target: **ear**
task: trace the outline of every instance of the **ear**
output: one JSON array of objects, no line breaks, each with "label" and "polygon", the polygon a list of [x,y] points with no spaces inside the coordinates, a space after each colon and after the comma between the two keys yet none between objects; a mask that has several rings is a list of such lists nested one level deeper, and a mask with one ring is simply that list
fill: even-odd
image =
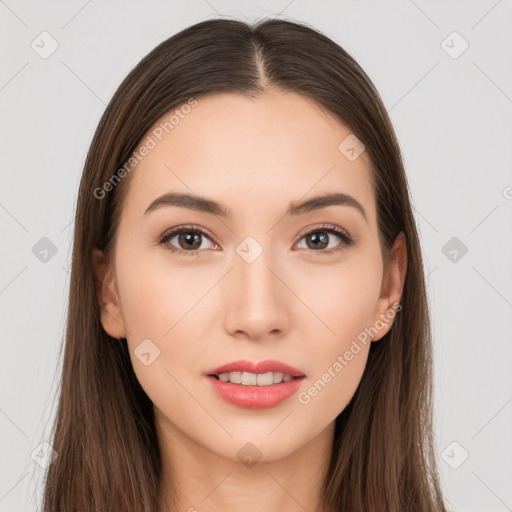
[{"label": "ear", "polygon": [[96,293],[100,309],[102,326],[109,335],[114,338],[126,338],[126,331],[117,292],[114,272],[109,264],[103,251],[94,248],[92,255],[96,286]]},{"label": "ear", "polygon": [[392,247],[388,264],[385,270],[379,299],[373,325],[378,332],[375,336],[372,336],[372,341],[378,341],[390,330],[398,309],[401,298],[404,285],[407,266],[407,248],[404,233],[400,232],[397,236]]}]

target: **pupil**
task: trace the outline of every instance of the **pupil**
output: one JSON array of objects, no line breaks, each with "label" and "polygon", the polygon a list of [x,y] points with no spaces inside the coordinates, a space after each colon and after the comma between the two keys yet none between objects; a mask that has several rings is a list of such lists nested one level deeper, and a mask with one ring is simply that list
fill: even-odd
[{"label": "pupil", "polygon": [[[184,246],[188,246],[188,248],[196,249],[200,247],[200,239],[199,241],[200,235],[198,234],[183,233],[181,234],[180,235],[180,243],[185,242]],[[192,242],[192,245],[189,243]]]},{"label": "pupil", "polygon": [[327,247],[328,243],[328,235],[325,233],[315,233],[311,235],[312,245],[310,248],[319,248],[319,245],[322,249],[323,248]]}]

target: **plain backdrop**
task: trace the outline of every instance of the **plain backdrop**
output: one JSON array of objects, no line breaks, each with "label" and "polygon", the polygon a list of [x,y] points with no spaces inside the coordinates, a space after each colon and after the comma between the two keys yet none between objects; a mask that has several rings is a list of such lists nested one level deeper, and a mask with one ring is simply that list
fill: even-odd
[{"label": "plain backdrop", "polygon": [[2,231],[0,293],[2,328],[0,422],[1,442],[0,511],[35,511],[39,503],[43,470],[34,455],[48,441],[49,423],[55,413],[53,398],[58,389],[57,357],[65,329],[74,208],[85,155],[102,112],[122,79],[158,43],[191,24],[221,15],[249,21],[268,16],[307,22],[342,45],[363,67],[379,90],[400,140],[424,253],[434,332],[436,446],[445,494],[452,510],[459,512],[502,512],[512,509],[512,165],[512,1],[312,1],[301,0],[228,2],[219,0],[175,1],[21,1],[0,0],[0,124],[2,147],[0,154],[0,226]]}]

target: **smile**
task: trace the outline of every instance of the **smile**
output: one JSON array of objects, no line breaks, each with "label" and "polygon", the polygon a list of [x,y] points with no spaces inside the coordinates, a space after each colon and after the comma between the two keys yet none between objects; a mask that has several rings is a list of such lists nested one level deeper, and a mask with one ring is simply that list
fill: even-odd
[{"label": "smile", "polygon": [[218,375],[212,375],[221,381],[246,386],[267,386],[283,382],[287,382],[295,378],[300,378],[298,377],[292,377],[291,375],[280,372],[270,372],[258,374],[246,372],[231,372],[227,373],[222,373]]},{"label": "smile", "polygon": [[257,362],[245,360],[238,360],[212,369],[205,374],[212,389],[229,404],[246,409],[264,409],[276,406],[298,391],[305,377],[303,371],[280,361],[272,360],[266,360]]}]

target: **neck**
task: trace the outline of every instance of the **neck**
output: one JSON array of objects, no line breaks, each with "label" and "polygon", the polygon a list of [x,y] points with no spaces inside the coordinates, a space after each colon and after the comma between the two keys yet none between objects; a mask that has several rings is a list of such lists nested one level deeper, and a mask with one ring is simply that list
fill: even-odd
[{"label": "neck", "polygon": [[[196,442],[160,416],[157,426],[162,462],[159,512],[197,511],[222,512],[229,510],[243,510],[247,512],[258,512],[262,510],[278,510],[282,512],[295,512],[299,510],[321,512],[322,485],[327,473],[331,455],[334,432],[334,422],[307,443],[285,457],[273,460],[261,453],[261,459],[251,463],[249,458],[243,462],[236,457],[227,458]],[[249,455],[251,450],[248,444],[245,449]]]}]

